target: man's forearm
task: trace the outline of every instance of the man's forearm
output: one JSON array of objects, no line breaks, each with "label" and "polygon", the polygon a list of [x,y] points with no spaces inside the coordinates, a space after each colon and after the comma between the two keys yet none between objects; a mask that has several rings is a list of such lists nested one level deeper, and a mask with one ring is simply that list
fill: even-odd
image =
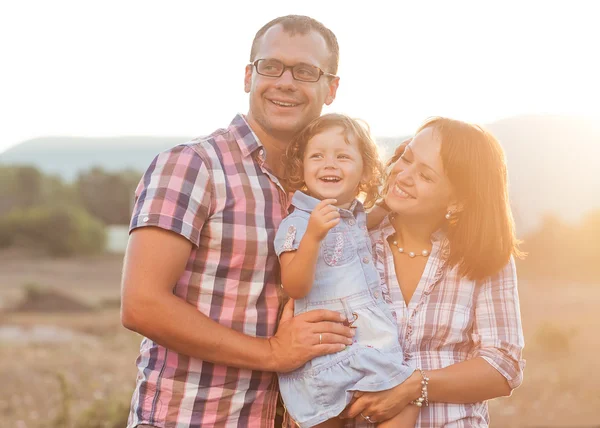
[{"label": "man's forearm", "polygon": [[428,397],[430,401],[453,403],[474,403],[502,396],[509,395],[511,390],[506,379],[494,368],[482,358],[478,357],[470,360],[451,365],[442,369],[425,371],[430,380],[428,386]]},{"label": "man's forearm", "polygon": [[272,357],[268,339],[249,336],[219,324],[200,312],[194,307],[175,295],[170,294],[156,298],[138,298],[135,305],[129,305],[128,317],[123,317],[123,323],[127,328],[145,336],[164,347],[189,356],[203,360],[234,367],[265,371],[276,371],[275,362]]}]

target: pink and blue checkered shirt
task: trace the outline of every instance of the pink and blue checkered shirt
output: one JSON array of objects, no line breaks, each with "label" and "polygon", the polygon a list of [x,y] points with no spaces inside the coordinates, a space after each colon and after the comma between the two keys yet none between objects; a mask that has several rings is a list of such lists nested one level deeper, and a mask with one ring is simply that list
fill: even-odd
[{"label": "pink and blue checkered shirt", "polygon": [[[237,115],[228,128],[171,149],[158,155],[145,173],[136,192],[136,202],[130,229],[147,226],[155,226],[180,234],[193,244],[186,270],[174,287],[173,292],[216,322],[247,335],[267,338],[275,333],[279,304],[279,267],[273,244],[276,231],[287,211],[288,197],[276,178],[264,165],[266,153],[242,115]],[[272,427],[274,422],[277,393],[274,373],[233,368],[192,358],[167,349],[144,337],[137,362],[138,372],[128,424],[130,428],[142,423],[166,428],[205,427]]]}]

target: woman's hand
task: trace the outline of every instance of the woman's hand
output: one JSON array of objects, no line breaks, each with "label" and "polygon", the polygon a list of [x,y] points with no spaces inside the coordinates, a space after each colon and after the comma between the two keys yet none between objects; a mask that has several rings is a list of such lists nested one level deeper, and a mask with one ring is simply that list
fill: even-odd
[{"label": "woman's hand", "polygon": [[414,373],[405,382],[391,389],[377,392],[355,392],[353,402],[344,410],[340,416],[342,418],[354,418],[358,416],[367,417],[372,421],[377,422],[381,422],[392,418],[402,411],[412,400],[420,396],[420,374]]}]

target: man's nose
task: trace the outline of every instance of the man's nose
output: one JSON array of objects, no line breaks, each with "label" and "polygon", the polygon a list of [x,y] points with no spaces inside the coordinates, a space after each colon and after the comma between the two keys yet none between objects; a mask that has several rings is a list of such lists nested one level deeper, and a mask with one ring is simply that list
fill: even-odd
[{"label": "man's nose", "polygon": [[292,70],[288,68],[284,70],[283,74],[277,79],[276,85],[277,89],[288,90],[297,90],[296,81],[293,77]]}]

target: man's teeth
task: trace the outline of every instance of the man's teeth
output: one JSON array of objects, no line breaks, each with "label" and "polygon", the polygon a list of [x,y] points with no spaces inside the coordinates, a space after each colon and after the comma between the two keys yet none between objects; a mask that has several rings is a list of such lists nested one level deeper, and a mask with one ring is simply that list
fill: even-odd
[{"label": "man's teeth", "polygon": [[271,100],[274,104],[285,107],[294,107],[298,105],[298,104],[289,103],[272,100]]}]

